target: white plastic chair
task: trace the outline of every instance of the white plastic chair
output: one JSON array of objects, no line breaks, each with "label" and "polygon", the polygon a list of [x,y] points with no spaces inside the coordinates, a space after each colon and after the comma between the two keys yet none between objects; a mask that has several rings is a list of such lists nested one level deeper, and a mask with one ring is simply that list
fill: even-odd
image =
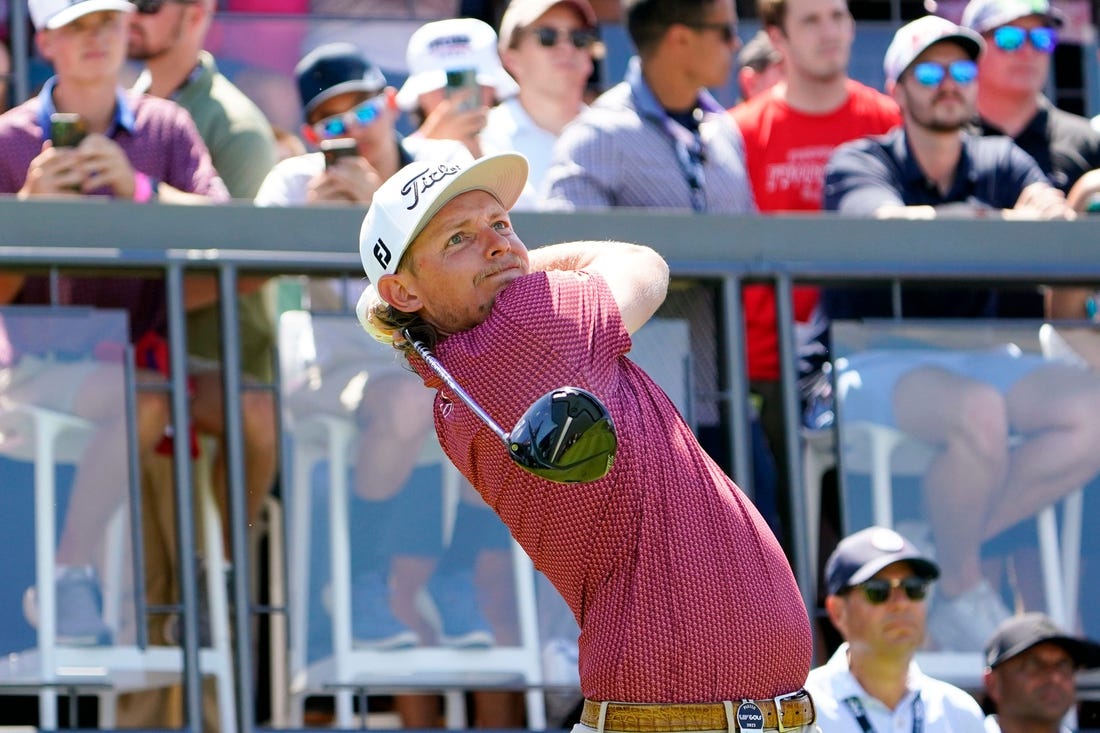
[{"label": "white plastic chair", "polygon": [[[856,420],[841,426],[843,463],[844,471],[870,476],[872,523],[888,527],[894,527],[893,479],[900,476],[918,477],[923,475],[936,455],[936,448],[916,439],[893,427],[872,422]],[[1046,613],[1064,628],[1071,628],[1077,603],[1082,492],[1078,489],[1063,500],[1063,526],[1060,534],[1054,504],[1043,508],[1035,515]],[[925,672],[964,687],[980,686],[982,662],[979,654],[949,651],[919,652],[918,658]],[[816,540],[822,476],[836,461],[823,438],[817,438],[815,443],[804,443],[803,461],[807,469],[805,486],[812,540]],[[1068,358],[1064,352],[1059,354],[1053,329],[1044,325],[1039,337],[1046,358]],[[838,376],[838,395],[844,392],[843,378]]]},{"label": "white plastic chair", "polygon": [[[518,686],[526,690],[528,728],[539,729],[546,727],[533,568],[527,555],[512,542],[512,562],[520,636],[519,646],[495,646],[485,649],[461,649],[430,647],[381,651],[353,648],[351,630],[351,559],[347,520],[349,464],[358,430],[349,414],[317,413],[290,415],[284,421],[292,447],[289,545],[297,549],[291,556],[288,569],[291,627],[290,724],[301,725],[305,698],[312,694],[334,695],[336,702],[335,724],[343,729],[354,725],[353,700],[357,693],[363,699],[378,692],[431,691],[445,692],[447,728],[466,728],[462,690]],[[371,342],[352,316],[321,317],[300,311],[282,313],[279,328],[279,346],[284,384],[295,376],[324,379],[324,355],[318,356],[315,329],[337,329],[326,341],[347,344],[347,348],[359,354],[365,370],[390,364],[393,356]],[[307,663],[311,470],[320,459],[328,462],[329,545],[332,592],[332,654],[312,663]],[[445,458],[433,438],[422,454],[421,462],[444,462],[444,526],[439,529],[446,537],[453,523],[461,486],[461,477]]]},{"label": "white plastic chair", "polygon": [[[35,691],[39,699],[39,726],[43,729],[57,729],[57,692],[84,690],[99,697],[99,727],[116,728],[117,694],[173,684],[182,678],[183,652],[175,647],[143,647],[122,643],[90,647],[60,645],[57,640],[55,578],[56,495],[55,476],[57,464],[77,462],[94,427],[88,421],[67,413],[0,397],[0,453],[11,459],[34,463],[34,504],[35,588],[38,609],[37,646],[6,656],[0,664],[0,693]],[[209,570],[207,578],[212,619],[213,647],[200,650],[200,664],[204,673],[216,676],[221,730],[230,733],[236,730],[235,697],[229,635],[221,526],[209,481],[196,481]],[[123,594],[130,589],[124,566],[128,550],[129,502],[123,503],[104,529],[103,620],[116,633],[121,623]],[[122,314],[78,308],[28,309],[4,308],[2,316],[10,320],[36,316],[46,319],[77,319],[65,321],[70,328],[82,318],[117,318],[125,335],[125,319]],[[43,329],[57,325],[57,320],[43,323]],[[196,477],[209,476],[209,471],[197,470]]]}]

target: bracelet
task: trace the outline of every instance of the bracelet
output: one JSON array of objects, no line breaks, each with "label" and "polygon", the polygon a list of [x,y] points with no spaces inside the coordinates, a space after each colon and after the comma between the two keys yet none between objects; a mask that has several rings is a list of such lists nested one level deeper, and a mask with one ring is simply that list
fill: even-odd
[{"label": "bracelet", "polygon": [[1087,318],[1094,323],[1100,322],[1100,308],[1098,308],[1098,296],[1100,296],[1100,292],[1095,292],[1089,296],[1085,302],[1085,313]]},{"label": "bracelet", "polygon": [[158,182],[149,176],[139,171],[135,171],[134,178],[134,190],[132,200],[138,203],[146,203],[154,199],[156,195],[158,187]]}]

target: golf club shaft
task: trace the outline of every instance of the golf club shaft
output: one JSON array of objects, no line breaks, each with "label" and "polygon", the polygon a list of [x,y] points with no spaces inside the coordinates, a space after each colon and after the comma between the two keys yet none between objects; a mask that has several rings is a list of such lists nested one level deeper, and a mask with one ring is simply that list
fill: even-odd
[{"label": "golf club shaft", "polygon": [[507,446],[509,442],[509,436],[474,400],[456,381],[425,344],[412,338],[407,330],[403,333],[417,352],[424,360],[432,371],[442,379],[445,383]]}]

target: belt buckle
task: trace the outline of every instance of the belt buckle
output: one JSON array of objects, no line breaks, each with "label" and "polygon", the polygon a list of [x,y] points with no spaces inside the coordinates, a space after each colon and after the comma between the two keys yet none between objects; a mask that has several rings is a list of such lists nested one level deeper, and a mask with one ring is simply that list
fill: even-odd
[{"label": "belt buckle", "polygon": [[804,688],[794,692],[774,697],[773,700],[776,708],[777,728],[780,733],[797,728],[802,727],[807,723],[805,721],[799,725],[788,727],[784,725],[782,702],[797,698],[805,694]]}]

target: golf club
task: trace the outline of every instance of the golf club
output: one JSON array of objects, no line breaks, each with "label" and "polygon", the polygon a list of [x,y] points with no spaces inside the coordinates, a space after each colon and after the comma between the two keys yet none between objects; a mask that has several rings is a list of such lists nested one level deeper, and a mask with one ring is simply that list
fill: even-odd
[{"label": "golf club", "polygon": [[561,387],[544,394],[528,408],[510,433],[504,431],[456,381],[425,344],[412,338],[407,329],[403,334],[433,372],[501,439],[512,460],[524,469],[543,478],[560,483],[577,483],[594,481],[604,477],[611,469],[617,446],[617,437],[609,412],[595,395],[578,387]]}]

